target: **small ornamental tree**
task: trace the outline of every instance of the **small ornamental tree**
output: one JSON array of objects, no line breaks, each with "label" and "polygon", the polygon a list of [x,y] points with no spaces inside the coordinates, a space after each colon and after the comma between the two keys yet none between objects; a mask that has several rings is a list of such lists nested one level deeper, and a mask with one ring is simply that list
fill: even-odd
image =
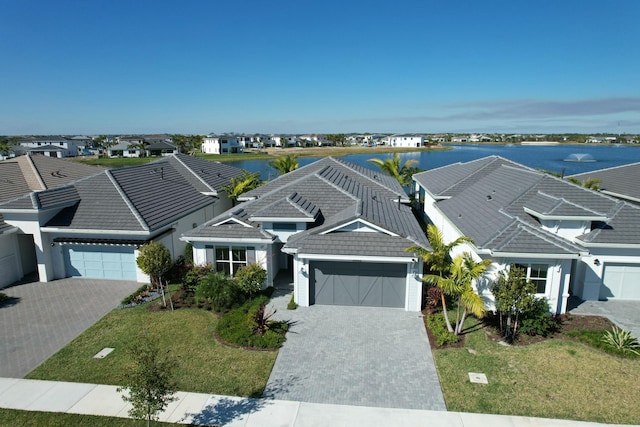
[{"label": "small ornamental tree", "polygon": [[254,263],[240,268],[236,273],[234,279],[238,287],[247,295],[251,298],[260,291],[267,278],[267,272],[261,265]]},{"label": "small ornamental tree", "polygon": [[535,297],[536,288],[534,283],[527,279],[524,270],[513,265],[511,265],[508,271],[503,270],[494,284],[491,290],[495,300],[495,305],[499,314],[500,330],[504,337],[512,342],[515,341],[518,330],[519,320],[522,315],[533,307],[536,298]]},{"label": "small ornamental tree", "polygon": [[[151,284],[157,287],[163,294],[163,301],[164,299],[164,287],[162,281],[162,277],[171,267],[172,262],[170,252],[162,243],[152,241],[142,246],[139,251],[139,254],[136,260],[137,266],[146,274],[150,276]],[[166,306],[166,302],[164,302],[164,306]]]},{"label": "small ornamental tree", "polygon": [[129,350],[134,362],[133,368],[125,375],[125,385],[118,387],[117,392],[128,392],[121,397],[125,402],[129,402],[132,406],[128,414],[136,419],[146,420],[149,427],[151,420],[157,420],[159,412],[163,411],[169,403],[177,399],[174,396],[177,387],[172,375],[173,362],[168,356],[166,351],[162,351],[156,338],[151,336],[145,331],[140,338]]}]

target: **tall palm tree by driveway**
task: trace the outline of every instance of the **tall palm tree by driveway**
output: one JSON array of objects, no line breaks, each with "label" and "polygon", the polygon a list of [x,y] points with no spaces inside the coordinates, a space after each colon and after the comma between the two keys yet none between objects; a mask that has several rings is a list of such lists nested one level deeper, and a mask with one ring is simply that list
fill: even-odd
[{"label": "tall palm tree by driveway", "polygon": [[406,249],[407,252],[412,252],[421,257],[428,268],[433,274],[424,277],[422,280],[438,287],[442,290],[441,300],[443,308],[443,312],[448,330],[453,333],[454,329],[451,325],[449,318],[445,299],[445,295],[450,295],[442,286],[446,286],[448,284],[441,280],[449,277],[451,273],[452,263],[452,258],[450,254],[453,248],[462,244],[473,242],[469,237],[462,236],[447,244],[445,242],[441,231],[434,224],[429,224],[427,228],[427,238],[433,251],[431,251],[419,246],[412,246]]},{"label": "tall palm tree by driveway", "polygon": [[275,169],[281,175],[288,173],[297,169],[299,165],[296,155],[286,155],[284,156],[280,156],[273,160],[269,162],[269,166]]},{"label": "tall palm tree by driveway", "polygon": [[402,163],[402,162],[398,153],[394,153],[392,158],[383,160],[375,158],[367,160],[376,165],[384,172],[394,177],[402,186],[408,186],[411,182],[411,178],[414,173],[419,172],[419,168],[413,166],[419,162],[415,159],[410,159]]}]

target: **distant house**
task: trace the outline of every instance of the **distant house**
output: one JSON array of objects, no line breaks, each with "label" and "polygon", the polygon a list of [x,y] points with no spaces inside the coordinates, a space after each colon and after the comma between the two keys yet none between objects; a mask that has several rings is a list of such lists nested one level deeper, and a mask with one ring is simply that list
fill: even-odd
[{"label": "distant house", "polygon": [[140,144],[130,140],[121,140],[120,142],[112,146],[107,149],[107,153],[108,157],[115,157],[136,158],[141,157],[145,152],[145,151]]},{"label": "distant house", "polygon": [[46,138],[27,140],[22,140],[18,141],[19,145],[25,148],[25,151],[31,154],[42,155],[49,157],[55,157],[59,158],[68,157],[74,157],[78,155],[79,151],[79,146],[76,140],[63,137],[46,137]]},{"label": "distant house", "polygon": [[387,137],[387,144],[393,147],[410,148],[418,148],[424,146],[424,137],[420,135],[404,134],[398,134]]},{"label": "distant house", "polygon": [[[240,169],[227,165],[177,153],[143,165],[106,170],[80,164],[58,163],[38,167],[39,174],[22,175],[33,165],[4,162],[0,163],[0,178],[4,175],[12,176],[12,184],[3,186],[4,178],[0,180],[0,190],[12,191],[11,195],[0,200],[0,214],[4,216],[4,222],[0,224],[0,279],[10,273],[19,278],[31,268],[37,271],[41,282],[68,277],[83,277],[148,282],[148,277],[137,268],[136,260],[140,247],[150,241],[162,242],[169,250],[174,260],[183,253],[187,244],[179,239],[181,234],[196,227],[231,207],[231,202],[222,188],[233,178],[243,174]],[[35,166],[41,164],[40,159],[33,158]]]},{"label": "distant house", "polygon": [[204,138],[201,148],[202,152],[208,154],[225,154],[240,153],[244,152],[244,148],[236,136],[223,135],[221,136],[208,136]]},{"label": "distant house", "polygon": [[465,136],[457,135],[459,136],[454,136],[451,138],[451,142],[454,143],[464,143],[469,142],[469,136]]},{"label": "distant house", "polygon": [[179,153],[178,147],[166,141],[160,141],[153,143],[146,146],[145,149],[147,156],[165,156],[173,154]]}]

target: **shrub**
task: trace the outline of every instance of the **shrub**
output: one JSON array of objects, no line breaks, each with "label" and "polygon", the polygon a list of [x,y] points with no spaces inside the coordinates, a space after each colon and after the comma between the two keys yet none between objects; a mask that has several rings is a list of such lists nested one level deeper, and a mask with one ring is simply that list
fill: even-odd
[{"label": "shrub", "polygon": [[558,319],[549,312],[549,305],[546,299],[542,298],[536,298],[533,301],[529,309],[522,316],[520,331],[522,333],[530,335],[537,335],[545,337],[558,331],[559,327]]},{"label": "shrub", "polygon": [[184,253],[184,259],[186,264],[189,265],[193,265],[193,244],[189,242],[186,245]]},{"label": "shrub", "polygon": [[250,298],[252,297],[260,291],[267,278],[267,272],[261,265],[254,263],[255,264],[250,264],[240,268],[236,273],[234,278],[238,287],[242,290],[242,292]]},{"label": "shrub", "polygon": [[260,335],[256,333],[257,325],[255,321],[256,315],[260,309],[268,302],[268,298],[264,296],[260,296],[252,300],[248,301],[240,307],[223,314],[218,326],[217,332],[219,337],[226,342],[244,347],[275,349],[280,347],[285,339],[284,335],[288,329],[288,324],[284,322],[266,321],[268,328],[264,334]]},{"label": "shrub", "polygon": [[435,313],[427,315],[427,325],[435,337],[436,339],[436,346],[440,347],[446,344],[450,344],[455,343],[459,341],[459,336],[456,335],[448,331],[443,313]]},{"label": "shrub", "polygon": [[430,287],[427,291],[426,303],[428,307],[432,309],[436,308],[441,305],[442,290],[440,288],[433,286],[435,287]]},{"label": "shrub", "polygon": [[197,287],[200,283],[208,274],[212,272],[211,267],[207,265],[201,266],[192,266],[184,275],[181,280],[181,288],[183,292],[186,296],[194,296]]},{"label": "shrub", "polygon": [[620,329],[614,326],[611,331],[605,330],[601,338],[603,342],[624,354],[631,354],[636,356],[640,356],[640,344],[636,338],[632,336],[630,331]]},{"label": "shrub", "polygon": [[204,301],[212,306],[214,310],[219,312],[228,310],[238,306],[245,300],[242,293],[231,278],[227,277],[222,273],[209,273],[200,283],[196,289],[195,296],[200,301]]},{"label": "shrub", "polygon": [[3,302],[9,298],[5,293],[0,292],[0,303]]},{"label": "shrub", "polygon": [[294,299],[294,295],[292,294],[291,298],[287,306],[288,311],[289,310],[293,310],[297,309],[298,305],[295,301]]}]

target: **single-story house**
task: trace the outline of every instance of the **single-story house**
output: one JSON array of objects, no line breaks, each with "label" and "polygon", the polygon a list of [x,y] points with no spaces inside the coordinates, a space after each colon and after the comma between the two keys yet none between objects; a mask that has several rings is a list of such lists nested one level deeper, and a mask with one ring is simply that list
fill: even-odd
[{"label": "single-story house", "polygon": [[490,304],[493,300],[489,287],[498,273],[513,263],[525,269],[528,277],[537,285],[538,295],[547,298],[554,313],[566,312],[568,296],[575,295],[584,300],[623,299],[640,299],[640,208],[625,202],[496,156],[491,156],[473,161],[449,165],[414,175],[418,198],[426,219],[442,230],[445,241],[449,242],[461,236],[472,238],[474,243],[458,248],[458,252],[469,251],[477,259],[492,259],[493,263],[485,279],[477,284],[479,292]]},{"label": "single-story house", "polygon": [[179,153],[179,150],[177,146],[170,143],[166,141],[157,141],[146,146],[145,148],[147,156],[165,156],[173,154]]},{"label": "single-story house", "polygon": [[[144,165],[104,170],[59,186],[29,193],[0,203],[0,211],[6,224],[12,227],[12,233],[33,243],[30,250],[35,256],[40,281],[45,282],[64,277],[83,277],[147,281],[148,277],[137,268],[136,259],[139,247],[149,241],[160,241],[168,248],[174,259],[183,254],[186,244],[179,239],[180,235],[227,210],[232,205],[222,189],[231,179],[241,175],[243,171],[234,167],[180,154],[175,154]],[[18,267],[21,261],[13,259]]]},{"label": "single-story house", "polygon": [[595,179],[599,181],[599,192],[636,204],[640,204],[640,174],[640,163],[634,163],[625,165],[588,172],[570,176],[569,178],[574,178],[582,182],[591,179]]},{"label": "single-story house", "polygon": [[279,177],[268,183],[241,196],[243,202],[196,228],[184,232],[182,239],[193,244],[194,263],[211,265],[215,270],[233,274],[243,265],[259,263],[266,269],[270,286],[277,274],[286,274],[294,286],[294,299],[301,307],[316,304],[399,307],[409,311],[420,311],[422,291],[422,260],[404,249],[417,244],[428,249],[429,244],[409,205],[409,199],[398,182],[386,174],[331,157],[327,157]]},{"label": "single-story house", "polygon": [[[0,163],[0,203],[36,192],[64,185],[84,177],[95,175],[102,172],[104,168],[52,157],[37,155],[25,155],[15,157]],[[36,271],[37,267],[35,247],[33,237],[27,234],[21,233],[19,228],[6,223],[0,213],[0,273],[0,288],[7,286],[27,275]]]},{"label": "single-story house", "polygon": [[141,157],[145,151],[139,143],[135,143],[127,140],[123,140],[107,149],[107,153],[108,157],[115,157],[136,158]]}]

